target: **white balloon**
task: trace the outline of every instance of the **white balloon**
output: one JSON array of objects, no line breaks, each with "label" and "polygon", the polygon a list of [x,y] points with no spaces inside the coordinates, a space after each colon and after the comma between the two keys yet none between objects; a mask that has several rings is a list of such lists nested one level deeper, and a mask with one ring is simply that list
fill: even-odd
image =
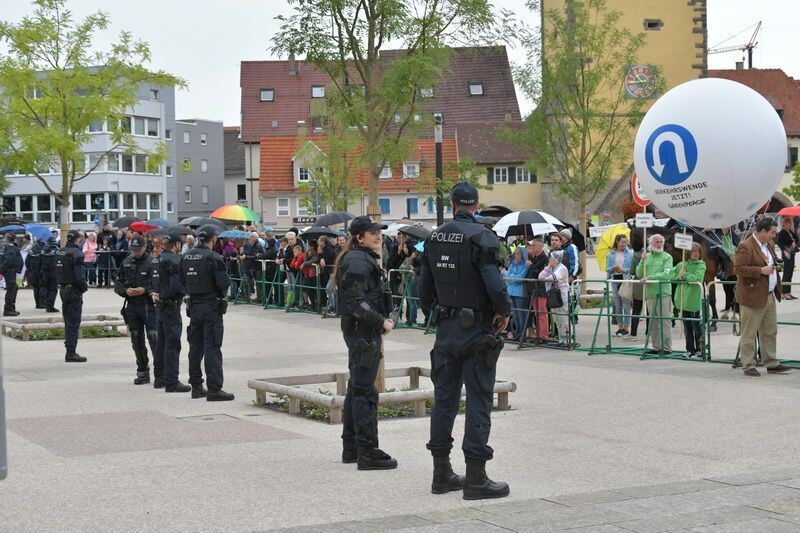
[{"label": "white balloon", "polygon": [[705,78],[687,82],[674,88],[658,99],[643,119],[636,136],[634,148],[634,164],[642,188],[657,208],[686,225],[717,228],[733,225],[750,216],[770,200],[783,175],[787,157],[787,139],[781,120],[772,105],[757,92],[742,84],[725,79]]}]

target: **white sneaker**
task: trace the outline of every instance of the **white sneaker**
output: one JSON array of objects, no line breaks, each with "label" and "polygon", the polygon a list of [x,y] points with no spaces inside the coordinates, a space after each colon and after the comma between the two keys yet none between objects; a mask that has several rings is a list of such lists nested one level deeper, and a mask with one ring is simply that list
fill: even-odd
[{"label": "white sneaker", "polygon": [[725,320],[729,319],[729,314],[727,310],[724,310],[720,315],[720,319]]}]

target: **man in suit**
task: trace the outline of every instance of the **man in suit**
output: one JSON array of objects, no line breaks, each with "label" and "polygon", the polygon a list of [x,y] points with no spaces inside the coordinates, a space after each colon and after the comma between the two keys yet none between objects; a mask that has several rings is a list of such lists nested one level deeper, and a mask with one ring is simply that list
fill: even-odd
[{"label": "man in suit", "polygon": [[788,367],[780,364],[776,357],[777,317],[776,305],[781,299],[781,290],[776,269],[777,262],[773,249],[778,225],[772,218],[764,218],[756,223],[754,234],[743,241],[736,249],[734,261],[734,271],[737,277],[736,297],[740,307],[741,323],[740,356],[745,375],[754,377],[761,376],[755,365],[755,340],[758,333],[762,361],[768,373],[786,373],[792,370]]}]

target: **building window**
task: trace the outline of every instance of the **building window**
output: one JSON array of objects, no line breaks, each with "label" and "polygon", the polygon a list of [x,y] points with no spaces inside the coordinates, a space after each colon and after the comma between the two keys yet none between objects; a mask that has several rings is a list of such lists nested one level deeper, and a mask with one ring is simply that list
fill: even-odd
[{"label": "building window", "polygon": [[171,141],[172,139],[172,130],[170,129],[166,129],[165,132],[165,139]]},{"label": "building window", "polygon": [[399,124],[401,122],[402,118],[400,114],[395,114],[394,118],[394,122],[397,124]]},{"label": "building window", "polygon": [[274,101],[274,89],[262,88],[260,91],[260,101],[263,102],[269,102]]},{"label": "building window", "polygon": [[173,175],[173,168],[171,165],[167,165],[165,168],[165,173],[167,177],[172,177]]},{"label": "building window", "polygon": [[167,207],[168,214],[169,213],[174,213],[174,204],[173,202],[168,202]]},{"label": "building window", "polygon": [[247,200],[246,188],[246,185],[244,184],[237,184],[237,201]]},{"label": "building window", "polygon": [[480,96],[484,95],[484,88],[482,82],[469,82],[469,95],[474,96]]},{"label": "building window", "polygon": [[494,167],[494,184],[508,184],[508,167]]},{"label": "building window", "polygon": [[324,121],[322,116],[315,116],[311,118],[312,126],[312,127],[315,132],[318,132],[322,130],[324,125]]},{"label": "building window", "polygon": [[190,144],[191,140],[191,135],[189,131],[184,131],[183,134],[183,143],[186,144]]},{"label": "building window", "polygon": [[125,116],[119,119],[119,127],[122,132],[127,133],[132,133],[132,121],[131,117]]},{"label": "building window", "polygon": [[88,130],[90,133],[94,133],[103,132],[104,130],[104,125],[103,121],[94,121],[89,125]]},{"label": "building window", "polygon": [[658,31],[664,26],[663,21],[659,19],[644,19],[643,26],[646,31]]},{"label": "building window", "polygon": [[201,190],[202,202],[202,203],[207,204],[209,203],[208,190],[208,186],[202,186]]},{"label": "building window", "polygon": [[516,176],[516,183],[531,183],[531,175],[528,169],[523,167],[516,167],[515,178]]},{"label": "building window", "polygon": [[420,94],[422,98],[434,98],[434,89],[431,87],[421,87],[420,90]]},{"label": "building window", "polygon": [[385,165],[382,169],[379,176],[380,179],[389,179],[392,177],[392,173],[391,168],[389,165]]},{"label": "building window", "polygon": [[379,202],[380,210],[382,215],[389,215],[391,211],[391,199],[389,198],[379,198]]},{"label": "building window", "polygon": [[139,117],[134,117],[134,129],[133,134],[144,136],[146,131],[145,124],[145,118]]},{"label": "building window", "polygon": [[185,203],[191,203],[192,201],[192,194],[191,185],[186,185],[184,189],[185,195]]},{"label": "building window", "polygon": [[406,204],[407,214],[413,215],[418,213],[418,198],[406,198]]},{"label": "building window", "polygon": [[141,174],[147,173],[147,157],[141,154],[137,154],[135,157],[135,172],[138,173],[143,173]]},{"label": "building window", "polygon": [[159,119],[149,118],[147,120],[147,136],[152,137],[159,137]]},{"label": "building window", "polygon": [[301,182],[306,183],[310,181],[310,174],[308,170],[309,169],[303,168],[302,167],[298,169],[298,182]]},{"label": "building window", "polygon": [[131,173],[133,172],[133,155],[121,154],[122,164],[122,172],[126,172]]},{"label": "building window", "polygon": [[203,132],[200,135],[200,144],[203,145],[207,145],[207,133]]},{"label": "building window", "polygon": [[102,159],[104,154],[98,153],[89,153],[88,156],[89,161],[88,164],[88,169],[91,171],[101,171],[105,170],[104,165]]},{"label": "building window", "polygon": [[116,153],[112,153],[107,156],[107,165],[108,171],[114,172],[118,172],[120,169],[120,158],[121,154]]},{"label": "building window", "polygon": [[290,216],[289,198],[277,198],[277,216],[285,217]]},{"label": "building window", "polygon": [[208,172],[208,160],[204,159],[203,159],[201,161],[201,172],[205,172],[204,173]]},{"label": "building window", "polygon": [[403,177],[406,179],[415,179],[419,178],[420,166],[418,162],[405,162],[404,165]]},{"label": "building window", "polygon": [[324,98],[325,96],[325,87],[320,85],[312,85],[312,98]]},{"label": "building window", "polygon": [[301,217],[304,216],[308,216],[309,214],[309,209],[307,205],[303,205],[303,199],[299,197],[297,199],[297,216]]},{"label": "building window", "polygon": [[789,147],[789,155],[788,162],[787,171],[791,171],[794,167],[798,160],[798,147]]}]

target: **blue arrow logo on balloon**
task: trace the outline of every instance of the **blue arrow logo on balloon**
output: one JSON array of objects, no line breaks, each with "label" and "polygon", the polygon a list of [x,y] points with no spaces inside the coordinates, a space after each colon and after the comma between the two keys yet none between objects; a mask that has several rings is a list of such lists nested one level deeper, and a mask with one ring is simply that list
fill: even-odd
[{"label": "blue arrow logo on balloon", "polygon": [[697,145],[691,133],[682,126],[674,124],[668,124],[655,129],[647,141],[645,152],[646,163],[652,177],[662,184],[670,186],[679,184],[688,179],[696,167],[698,154]]}]

